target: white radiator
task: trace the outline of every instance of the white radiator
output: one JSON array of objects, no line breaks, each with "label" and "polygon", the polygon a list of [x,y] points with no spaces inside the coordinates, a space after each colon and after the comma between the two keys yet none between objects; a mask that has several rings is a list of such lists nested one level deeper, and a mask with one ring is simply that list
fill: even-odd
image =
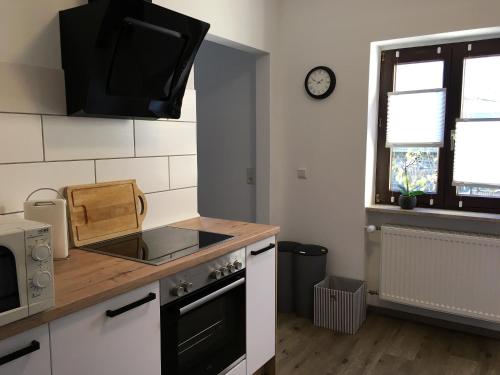
[{"label": "white radiator", "polygon": [[382,226],[382,240],[380,294],[381,299],[398,303],[500,323],[500,238],[496,237],[398,226]]}]

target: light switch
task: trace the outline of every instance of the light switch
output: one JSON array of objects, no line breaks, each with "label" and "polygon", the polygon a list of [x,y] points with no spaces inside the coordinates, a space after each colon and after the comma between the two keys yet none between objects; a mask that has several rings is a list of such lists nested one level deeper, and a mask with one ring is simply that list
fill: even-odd
[{"label": "light switch", "polygon": [[256,175],[255,168],[247,168],[247,184],[251,185],[255,185]]},{"label": "light switch", "polygon": [[307,172],[306,168],[300,168],[298,169],[297,170],[297,177],[300,179],[307,179]]}]

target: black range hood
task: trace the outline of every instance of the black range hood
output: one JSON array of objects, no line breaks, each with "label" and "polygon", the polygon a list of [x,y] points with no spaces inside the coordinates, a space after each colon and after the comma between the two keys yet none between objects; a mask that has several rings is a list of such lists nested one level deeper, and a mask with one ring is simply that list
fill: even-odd
[{"label": "black range hood", "polygon": [[59,12],[61,43],[62,64],[65,74],[67,115],[102,117],[171,118],[178,119],[181,114],[182,101],[190,72],[197,52],[211,25],[143,0],[93,0],[88,4]]}]

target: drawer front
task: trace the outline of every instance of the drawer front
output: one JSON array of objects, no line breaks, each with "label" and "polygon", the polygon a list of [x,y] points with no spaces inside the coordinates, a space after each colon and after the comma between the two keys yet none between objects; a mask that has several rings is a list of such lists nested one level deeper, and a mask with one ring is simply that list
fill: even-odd
[{"label": "drawer front", "polygon": [[53,375],[87,375],[100,374],[113,375],[142,374],[161,375],[161,334],[159,292],[159,282],[147,286],[119,296],[105,302],[78,312],[50,323],[53,367]]},{"label": "drawer front", "polygon": [[0,342],[0,364],[0,375],[51,375],[51,368],[50,345],[48,325],[46,324],[41,326],[4,340]]},{"label": "drawer front", "polygon": [[246,302],[247,314],[247,374],[253,374],[275,355],[276,309],[276,258],[275,237],[271,237],[265,240],[260,241],[247,247],[246,252],[246,286],[247,298]]}]

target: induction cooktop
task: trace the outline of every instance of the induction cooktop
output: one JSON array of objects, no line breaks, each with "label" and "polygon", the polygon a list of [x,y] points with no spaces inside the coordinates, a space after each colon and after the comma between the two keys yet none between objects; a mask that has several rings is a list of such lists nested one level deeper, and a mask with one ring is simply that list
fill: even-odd
[{"label": "induction cooktop", "polygon": [[80,249],[132,260],[154,265],[159,265],[197,252],[207,247],[224,241],[232,238],[232,236],[223,234],[179,228],[169,226],[165,226],[113,239],[86,245]]}]

